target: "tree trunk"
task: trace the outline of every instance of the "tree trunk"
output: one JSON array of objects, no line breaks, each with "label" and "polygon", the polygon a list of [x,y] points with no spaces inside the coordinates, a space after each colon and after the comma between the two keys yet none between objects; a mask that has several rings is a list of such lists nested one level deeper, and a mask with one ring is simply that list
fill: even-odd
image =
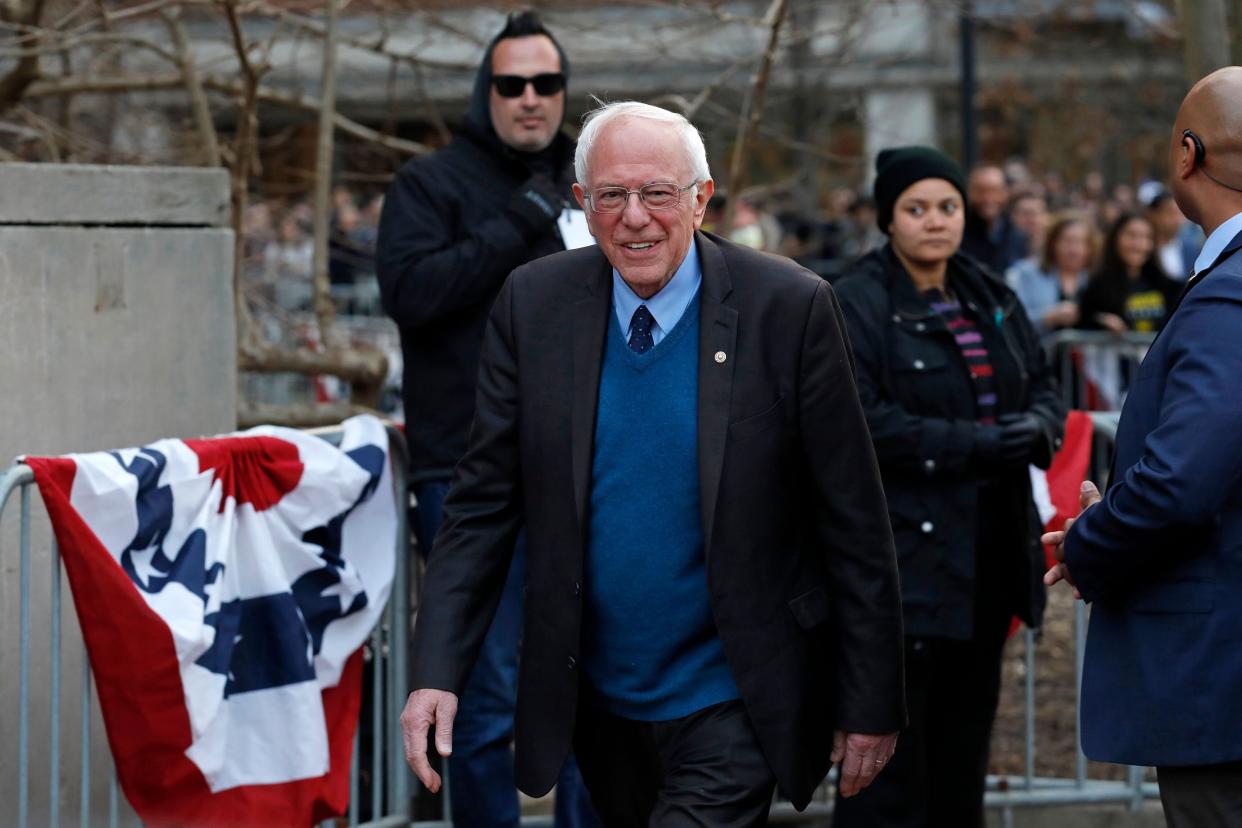
[{"label": "tree trunk", "polygon": [[[792,27],[799,35],[790,49],[790,62],[795,78],[790,116],[795,140],[814,145],[821,143],[824,136],[822,129],[823,104],[827,97],[825,93],[827,71],[815,68],[811,45],[811,38],[807,33],[814,30],[819,20],[818,8],[815,3],[794,3],[789,13]],[[808,153],[796,153],[796,172],[799,183],[794,189],[797,207],[802,216],[815,217],[819,210],[820,172],[822,167],[818,158]]]},{"label": "tree trunk", "polygon": [[1230,23],[1229,30],[1232,47],[1232,65],[1242,65],[1242,0],[1232,0],[1230,10]]},{"label": "tree trunk", "polygon": [[729,194],[720,234],[728,237],[732,230],[737,200],[745,184],[745,160],[748,138],[755,133],[764,108],[767,88],[779,41],[779,34],[788,6],[787,0],[773,0],[764,20],[769,27],[767,45],[761,59],[747,103],[739,119],[738,129],[729,169]]},{"label": "tree trunk", "polygon": [[[1179,21],[1183,35],[1186,75],[1188,83],[1192,85],[1208,74],[1230,63],[1230,50],[1226,0],[1178,0],[1177,4]],[[1242,3],[1237,0],[1228,0],[1234,7],[1235,12]]]},{"label": "tree trunk", "polygon": [[337,0],[326,0],[328,12],[324,37],[321,92],[321,107],[319,111],[314,209],[313,304],[319,327],[319,341],[323,347],[330,350],[335,344],[333,327],[335,318],[335,310],[331,298],[328,262],[334,143],[334,121],[336,94],[336,71],[335,66],[339,11]]}]

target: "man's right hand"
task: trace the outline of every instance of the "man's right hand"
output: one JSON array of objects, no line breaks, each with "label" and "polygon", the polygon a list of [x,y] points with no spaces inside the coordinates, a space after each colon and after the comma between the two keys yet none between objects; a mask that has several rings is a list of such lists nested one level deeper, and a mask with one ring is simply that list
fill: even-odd
[{"label": "man's right hand", "polygon": [[400,719],[406,759],[416,776],[434,794],[441,788],[441,777],[430,767],[427,750],[429,729],[434,726],[436,751],[439,755],[446,758],[452,753],[452,728],[458,705],[458,696],[448,691],[433,689],[420,689],[410,694]]},{"label": "man's right hand", "polygon": [[532,231],[537,231],[555,222],[562,212],[563,205],[561,192],[554,181],[544,174],[534,174],[512,196],[509,203],[509,211]]},{"label": "man's right hand", "polygon": [[[1040,539],[1044,545],[1054,547],[1053,556],[1057,563],[1045,573],[1043,580],[1045,585],[1052,586],[1063,580],[1072,587],[1075,599],[1082,598],[1064,561],[1064,540],[1077,518],[1069,518],[1066,522],[1063,530],[1043,534]],[[1086,510],[1100,501],[1102,497],[1094,482],[1084,480],[1080,489],[1080,517]]]}]

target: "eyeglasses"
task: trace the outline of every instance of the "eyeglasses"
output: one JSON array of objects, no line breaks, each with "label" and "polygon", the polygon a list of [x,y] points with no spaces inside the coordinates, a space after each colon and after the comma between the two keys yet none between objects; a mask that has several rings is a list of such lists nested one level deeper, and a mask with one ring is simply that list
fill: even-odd
[{"label": "eyeglasses", "polygon": [[671,182],[653,182],[636,189],[629,189],[621,187],[602,187],[592,190],[589,194],[593,211],[597,213],[613,213],[622,211],[628,203],[630,194],[637,194],[645,207],[653,211],[670,209],[678,206],[682,193],[695,187],[697,181],[683,187]]},{"label": "eyeglasses", "polygon": [[498,95],[505,98],[517,98],[524,94],[527,84],[533,85],[536,94],[545,97],[554,95],[562,91],[565,87],[565,76],[561,73],[546,73],[528,77],[513,75],[495,75],[492,79],[492,83]]}]

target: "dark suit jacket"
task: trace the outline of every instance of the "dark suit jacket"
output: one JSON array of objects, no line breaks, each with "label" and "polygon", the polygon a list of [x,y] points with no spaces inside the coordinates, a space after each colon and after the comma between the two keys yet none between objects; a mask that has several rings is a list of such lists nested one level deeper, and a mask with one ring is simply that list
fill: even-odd
[{"label": "dark suit jacket", "polygon": [[1081,711],[1084,752],[1093,759],[1133,764],[1174,766],[1218,763],[1242,759],[1242,716],[1237,715],[1242,693],[1242,233],[1184,297],[1147,354],[1129,391],[1118,428],[1113,481],[1102,502],[1088,510],[1073,526],[1064,546],[1069,571],[1092,608],[1085,660]]},{"label": "dark suit jacket", "polygon": [[[901,612],[894,551],[878,469],[853,380],[852,362],[839,309],[829,285],[786,259],[764,255],[702,233],[696,235],[702,272],[698,369],[698,446],[707,582],[720,639],[760,743],[783,792],[801,808],[827,772],[833,727],[864,733],[892,732],[904,725]],[[529,552],[516,728],[517,782],[523,791],[540,796],[552,787],[571,742],[578,700],[582,576],[598,386],[611,302],[611,267],[597,247],[554,254],[515,270],[497,299],[484,337],[475,420],[469,445],[446,500],[444,525],[431,553],[414,639],[414,685],[461,692],[498,602],[516,532],[525,525]]]}]

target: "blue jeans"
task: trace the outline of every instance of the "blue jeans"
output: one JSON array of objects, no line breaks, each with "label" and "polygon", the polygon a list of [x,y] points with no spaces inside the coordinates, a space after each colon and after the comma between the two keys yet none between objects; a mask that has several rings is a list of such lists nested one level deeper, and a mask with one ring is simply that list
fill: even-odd
[{"label": "blue jeans", "polygon": [[[520,817],[514,774],[512,744],[522,618],[522,591],[525,579],[526,549],[524,533],[519,536],[499,606],[458,706],[453,735],[453,752],[448,763],[448,785],[455,828],[517,828]],[[593,809],[572,753],[567,759],[557,782],[555,823],[558,828],[599,828]],[[414,526],[420,552],[425,555],[441,524],[443,501],[448,489],[448,481],[434,480],[413,484],[418,506]]]}]

